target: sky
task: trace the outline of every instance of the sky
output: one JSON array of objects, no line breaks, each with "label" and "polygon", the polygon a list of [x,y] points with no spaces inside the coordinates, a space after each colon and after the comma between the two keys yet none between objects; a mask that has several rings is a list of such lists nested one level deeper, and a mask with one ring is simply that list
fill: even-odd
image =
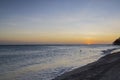
[{"label": "sky", "polygon": [[108,44],[113,42],[116,38],[120,37],[120,0],[0,0],[0,44]]}]

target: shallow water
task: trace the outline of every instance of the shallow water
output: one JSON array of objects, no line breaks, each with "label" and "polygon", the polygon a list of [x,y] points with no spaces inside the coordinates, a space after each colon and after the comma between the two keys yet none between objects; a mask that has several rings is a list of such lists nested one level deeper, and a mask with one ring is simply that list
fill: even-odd
[{"label": "shallow water", "polygon": [[60,46],[41,46],[35,45],[33,46],[0,46],[0,80],[50,80],[54,78],[59,75],[63,74],[65,72],[69,71],[73,69],[87,64],[91,62],[95,61],[101,57],[102,56],[104,56],[103,51],[112,49],[117,48],[118,48],[118,46],[106,45],[84,45],[64,46],[66,45]]}]

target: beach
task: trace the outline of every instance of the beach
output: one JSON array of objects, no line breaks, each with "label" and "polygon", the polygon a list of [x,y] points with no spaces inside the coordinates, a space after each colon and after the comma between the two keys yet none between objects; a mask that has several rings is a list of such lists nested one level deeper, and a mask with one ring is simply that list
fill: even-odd
[{"label": "beach", "polygon": [[92,63],[88,64],[84,66],[71,71],[63,74],[64,75],[59,76],[52,80],[120,80],[120,52],[114,52],[114,53],[106,55],[107,56],[102,57],[98,60]]},{"label": "beach", "polygon": [[120,0],[0,0],[0,80],[120,80]]},{"label": "beach", "polygon": [[18,45],[10,46],[5,45],[7,46],[0,46],[0,80],[51,80],[65,73],[73,70],[88,64],[96,61],[102,57],[114,51],[119,50],[119,46],[109,45],[72,45],[67,46],[63,45],[59,46],[52,46],[32,45]]}]

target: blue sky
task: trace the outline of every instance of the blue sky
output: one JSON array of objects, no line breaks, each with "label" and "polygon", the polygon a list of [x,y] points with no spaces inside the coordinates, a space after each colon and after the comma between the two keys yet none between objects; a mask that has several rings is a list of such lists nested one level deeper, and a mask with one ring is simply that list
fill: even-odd
[{"label": "blue sky", "polygon": [[39,43],[37,44],[56,43],[69,43],[67,44],[76,43],[86,43],[84,44],[91,43],[110,43],[119,36],[120,28],[120,0],[0,0],[0,44],[28,44]]}]

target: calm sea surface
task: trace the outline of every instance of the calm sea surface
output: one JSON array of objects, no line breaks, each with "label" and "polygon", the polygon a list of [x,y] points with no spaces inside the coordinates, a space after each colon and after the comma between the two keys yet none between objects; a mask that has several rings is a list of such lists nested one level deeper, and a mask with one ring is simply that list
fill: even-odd
[{"label": "calm sea surface", "polygon": [[118,46],[106,45],[84,45],[64,46],[41,46],[37,45],[31,46],[25,45],[23,46],[0,46],[0,80],[50,80],[66,72],[79,67],[87,64],[91,62],[95,61],[106,54],[105,52],[110,51],[113,49],[119,48]]}]

